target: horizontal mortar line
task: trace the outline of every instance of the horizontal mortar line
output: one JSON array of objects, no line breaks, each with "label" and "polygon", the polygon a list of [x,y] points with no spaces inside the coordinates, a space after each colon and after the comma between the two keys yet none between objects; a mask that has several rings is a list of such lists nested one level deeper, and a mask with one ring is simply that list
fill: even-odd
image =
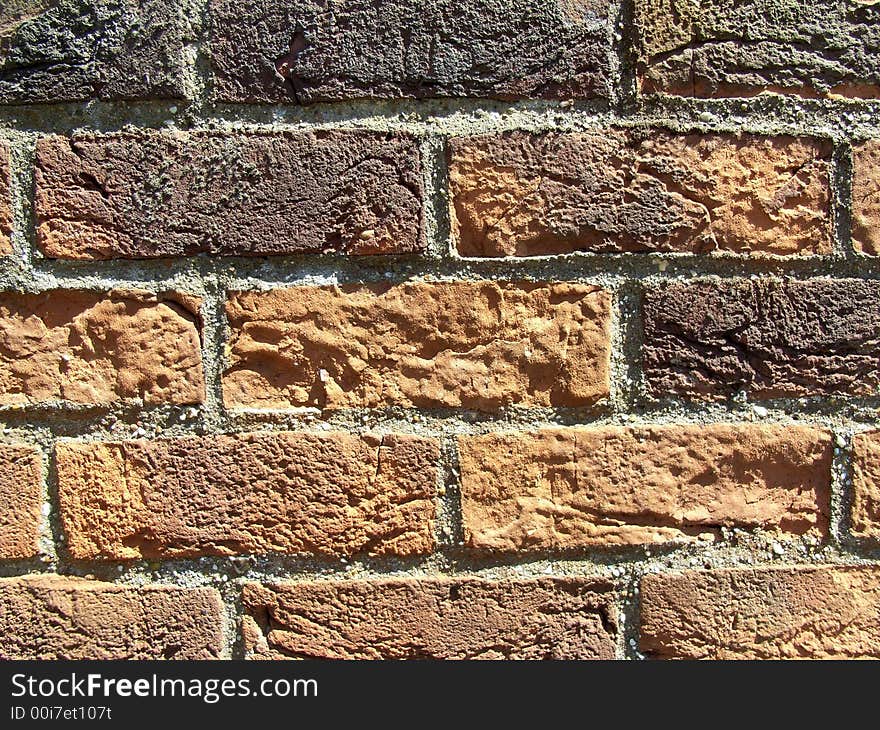
[{"label": "horizontal mortar line", "polygon": [[183,286],[201,293],[201,279],[215,276],[219,285],[228,289],[274,288],[278,285],[349,283],[401,283],[414,278],[425,280],[481,279],[499,281],[518,279],[589,282],[599,277],[623,281],[661,282],[706,277],[738,278],[758,275],[804,279],[824,277],[866,279],[880,279],[880,257],[753,258],[734,255],[699,255],[664,252],[620,253],[578,252],[559,256],[500,259],[460,258],[451,254],[440,258],[411,254],[358,257],[317,254],[270,257],[224,257],[208,255],[152,260],[118,260],[74,263],[37,261],[32,271],[9,269],[6,290],[15,285],[28,291],[43,291],[51,288],[106,289],[117,287],[146,288],[151,291]]},{"label": "horizontal mortar line", "polygon": [[[828,544],[809,554],[769,557],[770,541],[756,550],[756,544],[738,545],[731,543],[597,547],[563,552],[517,553],[494,555],[470,553],[465,549],[450,549],[420,558],[356,558],[345,560],[297,558],[293,556],[215,556],[186,559],[154,559],[130,561],[75,561],[63,559],[51,565],[36,561],[0,561],[0,577],[19,577],[25,575],[93,576],[97,579],[137,586],[143,582],[191,585],[196,580],[208,584],[226,579],[239,581],[296,582],[315,580],[367,580],[391,577],[424,579],[474,576],[498,580],[552,577],[581,577],[614,580],[606,571],[612,568],[623,568],[626,574],[642,576],[661,568],[664,572],[705,569],[704,560],[730,568],[758,569],[818,565],[880,567],[880,546],[865,546],[863,555],[840,549]],[[797,549],[798,540],[782,540],[789,549]],[[553,573],[544,572],[549,567],[555,568]],[[750,530],[741,529],[747,536]]]},{"label": "horizontal mortar line", "polygon": [[782,97],[715,99],[695,99],[671,97],[662,99],[642,98],[637,106],[622,111],[604,102],[531,100],[515,102],[481,99],[358,101],[323,104],[304,108],[286,105],[189,105],[179,101],[74,103],[10,107],[0,107],[0,128],[35,134],[70,133],[74,131],[112,132],[136,125],[142,129],[212,129],[219,131],[244,131],[251,127],[267,127],[282,131],[316,128],[354,128],[407,131],[422,135],[474,134],[523,128],[538,131],[589,130],[608,125],[660,127],[676,131],[739,131],[746,125],[752,132],[768,134],[793,133],[824,136],[875,136],[880,128],[876,120],[880,105],[876,100],[828,100],[823,102]]},{"label": "horizontal mortar line", "polygon": [[[863,431],[873,426],[880,408],[880,398],[866,398],[859,401],[799,403],[791,401],[766,402],[767,415],[757,418],[752,407],[758,402],[725,405],[693,402],[658,402],[631,410],[526,408],[494,412],[482,412],[455,410],[403,409],[376,410],[356,409],[334,412],[278,410],[268,411],[225,411],[218,422],[207,421],[201,409],[192,417],[181,421],[180,416],[196,406],[152,407],[98,410],[94,408],[82,409],[66,404],[0,410],[5,437],[14,443],[16,434],[34,433],[39,438],[105,440],[158,439],[256,433],[269,434],[290,431],[319,435],[342,432],[360,434],[382,431],[438,438],[460,435],[536,430],[541,428],[622,426],[629,427],[721,424],[807,426]],[[127,427],[126,432],[111,431],[109,423],[120,423]],[[146,433],[135,437],[132,432],[139,427]],[[162,428],[161,434],[154,431],[157,425]]]}]

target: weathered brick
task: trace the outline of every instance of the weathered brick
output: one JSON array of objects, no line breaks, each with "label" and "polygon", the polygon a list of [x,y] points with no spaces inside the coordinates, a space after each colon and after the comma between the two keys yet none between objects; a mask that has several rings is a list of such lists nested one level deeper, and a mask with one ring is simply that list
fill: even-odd
[{"label": "weathered brick", "polygon": [[0,255],[12,253],[11,237],[13,220],[11,186],[11,175],[9,150],[4,141],[0,139]]},{"label": "weathered brick", "polygon": [[855,435],[852,440],[853,456],[853,488],[854,492],[852,510],[852,532],[859,537],[880,539],[880,430]]},{"label": "weathered brick", "polygon": [[610,584],[600,580],[578,578],[490,581],[474,579],[425,578],[334,582],[330,581],[263,585],[247,584],[242,594],[246,613],[243,628],[246,651],[255,658],[417,659],[612,659],[615,653],[616,623]]},{"label": "weathered brick", "polygon": [[854,146],[853,156],[852,209],[852,238],[855,251],[869,255],[880,255],[880,140],[871,140]]},{"label": "weathered brick", "polygon": [[880,658],[880,572],[874,568],[830,566],[804,566],[791,568],[734,569],[646,575],[641,583],[641,651],[658,658],[721,659]]},{"label": "weathered brick", "polygon": [[132,587],[59,576],[33,576],[21,578],[0,579],[0,658],[53,660],[60,659],[217,659],[223,648],[223,606],[218,592],[208,588],[182,588],[167,586]]},{"label": "weathered brick", "polygon": [[123,442],[62,442],[56,448],[59,500],[67,547],[72,557],[126,559],[257,553],[279,553],[335,556],[360,554],[383,555],[414,555],[430,552],[434,546],[435,500],[439,453],[436,441],[408,436],[358,436],[346,434],[262,433]]},{"label": "weathered brick", "polygon": [[806,138],[720,134],[675,135],[659,131],[610,131],[533,134],[521,132],[454,139],[449,144],[451,215],[458,252],[466,256],[520,256],[557,254],[578,251],[668,251],[701,253],[714,250],[762,254],[828,254],[831,250],[829,171],[831,144]]},{"label": "weathered brick", "polygon": [[184,133],[139,132],[42,138],[36,145],[36,206],[39,247],[48,257],[75,259],[144,258],[208,253],[226,255],[266,255],[335,252],[355,254],[404,253],[423,249],[421,164],[417,141],[403,134],[321,130],[304,132],[239,134],[206,132]]},{"label": "weathered brick", "polygon": [[98,99],[184,98],[185,46],[192,41],[181,4],[168,0],[13,0],[6,0],[0,12],[0,104],[49,103]]},{"label": "weathered brick", "polygon": [[508,99],[535,97],[550,98],[609,96],[611,14],[608,0],[565,0],[548,4],[539,0],[441,0],[343,0],[329,4],[316,0],[211,0],[211,58],[216,96],[227,102],[289,102],[303,103],[370,98],[486,97]]},{"label": "weathered brick", "polygon": [[599,287],[576,284],[499,283],[486,281],[328,287],[300,287],[259,292],[233,292],[227,306],[227,317],[232,331],[230,365],[223,378],[225,404],[231,407],[260,407],[317,406],[329,408],[406,406],[492,410],[508,404],[570,406],[586,406],[609,394],[610,295]]},{"label": "weathered brick", "polygon": [[643,351],[645,378],[649,392],[657,398],[673,394],[718,399],[743,391],[756,398],[838,394],[875,395],[880,384],[880,282],[864,280],[779,280],[766,278],[677,283],[647,291],[644,304],[645,333]]},{"label": "weathered brick", "polygon": [[813,96],[831,94],[877,98],[880,94],[880,7],[864,0],[820,0],[812,3],[795,0],[707,0],[698,3],[687,0],[636,0],[640,85],[644,92],[658,91],[694,97],[749,96],[765,91]]},{"label": "weathered brick", "polygon": [[720,527],[759,527],[794,534],[827,532],[830,506],[830,434],[826,431],[803,427],[716,424],[661,426],[546,429],[532,433],[501,433],[459,437],[462,511],[466,542],[472,548],[515,551],[689,541],[716,533]]},{"label": "weathered brick", "polygon": [[0,559],[26,559],[34,557],[39,553],[38,540],[40,529],[42,493],[42,471],[40,453],[33,447],[2,444],[0,448]]},{"label": "weathered brick", "polygon": [[200,347],[199,300],[175,294],[156,295],[135,291],[114,291],[104,293],[81,290],[55,290],[42,294],[0,293],[0,405],[37,403],[56,400],[102,405],[125,399],[140,398],[146,403],[201,403],[204,389]]}]

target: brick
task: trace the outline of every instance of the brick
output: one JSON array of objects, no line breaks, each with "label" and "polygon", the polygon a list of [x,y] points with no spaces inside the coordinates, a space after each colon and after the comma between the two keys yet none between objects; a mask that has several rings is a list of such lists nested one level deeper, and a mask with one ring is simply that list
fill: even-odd
[{"label": "brick", "polygon": [[853,478],[852,531],[859,538],[880,539],[880,431],[872,431],[858,434],[852,439],[853,461]]},{"label": "brick", "polygon": [[152,258],[203,253],[250,256],[335,252],[354,254],[407,253],[423,249],[421,161],[417,141],[403,134],[320,130],[288,133],[142,132],[79,135],[72,138],[54,136],[38,140],[36,156],[36,204],[38,245],[47,257],[73,259]]},{"label": "brick", "polygon": [[646,575],[641,582],[641,651],[657,658],[714,659],[880,658],[880,573],[874,567],[804,566],[787,568],[734,569]]},{"label": "brick", "polygon": [[880,255],[880,140],[871,140],[854,146],[853,153],[852,210],[852,241],[856,252],[874,256]]},{"label": "brick", "polygon": [[227,407],[280,408],[292,406],[317,406],[325,408],[410,406],[434,408],[455,407],[490,411],[509,404],[548,406],[588,406],[609,394],[610,294],[596,286],[562,283],[540,284],[536,283],[458,282],[330,287],[300,287],[258,292],[233,292],[227,304],[227,317],[232,334],[229,367],[222,380]]},{"label": "brick", "polygon": [[36,557],[39,552],[38,541],[40,530],[42,494],[42,469],[40,453],[33,447],[2,444],[0,448],[0,559],[27,559]]},{"label": "brick", "polygon": [[509,551],[540,550],[690,541],[715,536],[721,527],[760,528],[798,535],[810,532],[823,535],[827,532],[830,506],[830,435],[827,431],[802,427],[715,424],[694,426],[601,427],[548,429],[530,433],[501,433],[459,437],[462,512],[466,543],[470,548]]},{"label": "brick", "polygon": [[184,83],[185,49],[193,40],[180,4],[169,0],[26,0],[19,2],[12,0],[0,12],[0,104],[33,104],[93,100],[182,98],[186,95]]},{"label": "brick", "polygon": [[417,0],[342,0],[329,5],[319,0],[211,0],[211,61],[216,98],[231,102],[285,102],[304,103],[374,98],[488,97],[505,99],[609,96],[611,13],[608,0],[565,0],[556,4],[533,0],[433,0],[430,4]]},{"label": "brick", "polygon": [[329,581],[263,585],[247,584],[243,591],[244,611],[243,630],[246,653],[257,659],[309,658],[366,659],[614,659],[617,628],[610,583],[581,578],[491,581],[468,578],[425,578],[335,582]]},{"label": "brick", "polygon": [[218,592],[208,588],[182,588],[167,586],[132,587],[60,576],[32,576],[21,578],[0,579],[0,659],[74,660],[149,659],[217,659],[223,649],[223,606]]},{"label": "brick", "polygon": [[61,442],[56,449],[61,519],[70,555],[82,559],[133,559],[281,553],[338,557],[358,554],[408,556],[431,552],[435,544],[434,525],[439,452],[436,441],[408,436],[360,436],[345,434],[263,433],[117,442]]},{"label": "brick", "polygon": [[202,402],[204,391],[200,344],[199,302],[196,298],[171,293],[158,295],[135,291],[96,292],[81,290],[54,290],[43,294],[21,294],[9,292],[0,294],[0,405],[28,404],[62,400],[81,404],[103,405],[130,399],[139,399],[148,404],[189,404]]},{"label": "brick", "polygon": [[715,250],[763,255],[824,254],[831,253],[831,224],[829,178],[831,146],[828,142],[804,138],[721,134],[677,135],[656,131],[610,131],[536,134],[518,132],[450,140],[449,150],[452,228],[459,253],[465,256],[527,256],[575,252],[664,251],[699,253]]},{"label": "brick", "polygon": [[880,8],[867,0],[823,0],[808,3],[797,0],[709,0],[697,3],[690,0],[636,0],[635,14],[638,31],[639,80],[642,91],[701,97],[751,96],[765,91],[811,97],[833,95],[877,98],[880,94]]},{"label": "brick", "polygon": [[804,281],[760,279],[679,283],[649,290],[645,295],[643,362],[648,393],[658,398],[676,394],[699,398],[722,399],[743,390],[753,399],[836,394],[875,395],[880,384],[880,285],[876,281],[815,279]]},{"label": "brick", "polygon": [[0,255],[8,254],[12,252],[11,240],[13,220],[11,185],[11,174],[9,150],[6,144],[0,139]]}]

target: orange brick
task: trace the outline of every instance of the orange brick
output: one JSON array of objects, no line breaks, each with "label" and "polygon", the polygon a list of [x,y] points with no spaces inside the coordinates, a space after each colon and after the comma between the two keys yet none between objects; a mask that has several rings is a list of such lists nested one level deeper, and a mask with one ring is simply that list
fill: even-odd
[{"label": "orange brick", "polygon": [[830,506],[830,434],[823,430],[801,427],[715,424],[694,426],[607,427],[550,429],[529,433],[505,433],[459,437],[463,520],[467,542],[472,548],[517,551],[690,541],[700,534],[711,534],[722,526],[759,527],[791,534],[827,532]]},{"label": "orange brick", "polygon": [[56,451],[61,516],[70,555],[83,559],[126,559],[270,553],[323,555],[413,555],[431,552],[434,547],[435,512],[439,451],[436,441],[408,436],[359,436],[347,434],[259,433],[119,442],[59,442]]},{"label": "orange brick", "polygon": [[303,287],[258,292],[233,292],[226,308],[232,334],[230,365],[223,378],[225,404],[234,408],[281,408],[300,405],[337,408],[406,406],[490,410],[512,404],[538,406],[588,406],[609,394],[610,294],[599,287],[577,284],[517,284],[486,282],[415,283],[387,286]]}]

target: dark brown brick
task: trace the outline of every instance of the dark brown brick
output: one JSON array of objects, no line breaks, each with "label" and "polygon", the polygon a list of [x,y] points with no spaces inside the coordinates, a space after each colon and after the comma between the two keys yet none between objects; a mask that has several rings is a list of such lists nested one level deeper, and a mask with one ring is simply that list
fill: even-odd
[{"label": "dark brown brick", "polygon": [[362,581],[332,581],[244,586],[243,599],[246,615],[242,624],[246,649],[254,658],[423,659],[614,659],[617,628],[610,583],[582,578],[490,581],[467,578],[429,578]]},{"label": "dark brown brick", "polygon": [[34,576],[21,578],[0,579],[0,659],[76,660],[147,659],[217,659],[223,650],[223,606],[218,592],[209,588],[182,588],[167,586],[132,587],[59,576]]},{"label": "dark brown brick", "polygon": [[110,99],[182,98],[186,95],[184,83],[185,48],[193,39],[184,16],[184,6],[172,0],[4,0],[0,13],[0,104],[25,104]]},{"label": "dark brown brick", "polygon": [[4,141],[0,139],[0,255],[12,253],[11,239],[13,219],[11,185],[11,174],[9,149]]},{"label": "dark brown brick", "polygon": [[647,291],[644,304],[644,370],[648,390],[655,398],[676,394],[709,398],[726,398],[741,390],[756,398],[843,394],[875,395],[880,384],[880,285],[877,281],[816,279],[804,281],[765,279],[715,280],[673,284]]},{"label": "dark brown brick", "polygon": [[550,3],[539,0],[437,0],[342,0],[328,4],[317,0],[211,0],[211,55],[217,98],[234,102],[312,102],[372,98],[433,97],[552,98],[608,96],[610,71],[610,13],[608,0],[566,0]]},{"label": "dark brown brick", "polygon": [[266,134],[184,133],[143,132],[44,138],[37,143],[36,200],[39,246],[48,257],[78,259],[142,258],[188,255],[200,253],[253,256],[330,252],[357,254],[404,253],[423,248],[421,162],[416,140],[403,135],[320,130],[305,132]]},{"label": "dark brown brick", "polygon": [[56,449],[59,499],[67,547],[73,557],[85,559],[127,559],[259,553],[311,554],[324,556],[373,555],[415,555],[431,552],[435,543],[435,505],[439,453],[436,441],[408,436],[359,436],[343,433],[315,434],[274,432],[264,433],[117,442],[60,442]]},{"label": "dark brown brick", "polygon": [[635,14],[638,31],[639,74],[642,90],[700,97],[725,96],[750,96],[766,91],[812,96],[831,94],[875,98],[880,96],[880,9],[873,0],[705,0],[636,0]]}]

